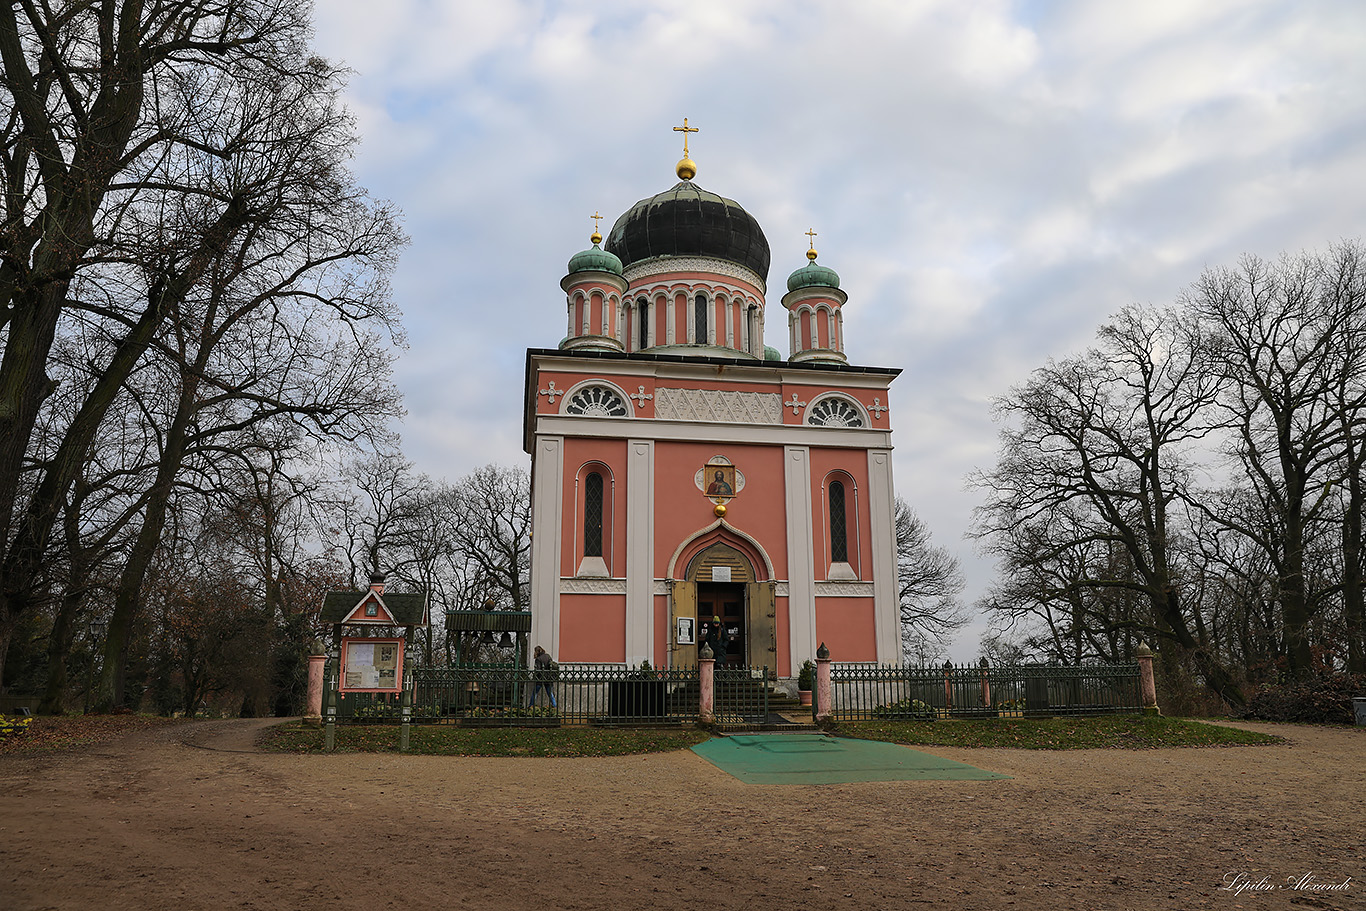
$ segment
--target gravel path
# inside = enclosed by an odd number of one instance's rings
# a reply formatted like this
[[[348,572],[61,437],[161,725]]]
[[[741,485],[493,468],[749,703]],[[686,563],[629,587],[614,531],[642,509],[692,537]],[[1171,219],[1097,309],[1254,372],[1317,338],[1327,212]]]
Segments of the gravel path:
[[[1149,909],[1366,908],[1366,729],[1247,725],[1291,738],[1284,746],[1140,751],[1041,751],[926,748],[928,752],[1013,776],[1003,781],[883,782],[805,787],[744,785],[690,752],[604,759],[475,759],[384,755],[296,756],[254,752],[252,742],[269,721],[230,721],[151,729],[89,752],[38,759],[0,757],[0,909],[330,909],[443,908],[500,909],[774,908]],[[1349,880],[1346,890],[1313,889]]]

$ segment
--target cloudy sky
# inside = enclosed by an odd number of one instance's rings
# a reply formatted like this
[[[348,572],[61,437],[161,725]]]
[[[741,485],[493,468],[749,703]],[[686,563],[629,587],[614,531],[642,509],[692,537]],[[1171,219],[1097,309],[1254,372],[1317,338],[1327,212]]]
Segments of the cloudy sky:
[[[991,0],[739,0],[548,2],[448,0],[317,0],[316,48],[354,70],[347,96],[362,137],[354,165],[361,184],[402,207],[411,241],[393,282],[411,339],[397,373],[406,396],[405,453],[424,472],[452,480],[487,462],[527,464],[519,443],[524,351],[557,344],[564,331],[562,279],[568,257],[587,246],[596,210],[608,225],[634,202],[673,185],[682,117],[702,130],[690,139],[700,186],[737,200],[762,224],[773,252],[772,289],[804,262],[805,230],[815,228],[821,263],[837,269],[850,299],[844,313],[851,362],[904,368],[891,397],[897,488],[966,567],[971,600],[989,583],[993,570],[964,538],[977,497],[963,487],[966,473],[994,462],[996,438],[989,402],[1046,360],[1084,349],[1105,317],[1127,303],[1168,303],[1207,266],[1231,263],[1243,252],[1272,257],[1361,235],[1366,193],[1366,5],[1355,0],[1003,2]],[[767,343],[787,354],[785,320],[769,316]],[[973,627],[951,649],[958,660],[974,657],[980,628]]]

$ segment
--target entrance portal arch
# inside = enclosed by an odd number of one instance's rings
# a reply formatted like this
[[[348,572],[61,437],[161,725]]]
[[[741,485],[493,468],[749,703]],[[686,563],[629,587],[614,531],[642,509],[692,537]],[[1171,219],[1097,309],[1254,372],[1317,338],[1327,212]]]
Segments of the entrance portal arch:
[[[718,637],[724,637],[726,666],[766,667],[771,677],[777,673],[775,585],[770,561],[756,541],[719,522],[684,541],[675,552],[669,571],[680,575],[670,580],[670,662],[675,666],[692,665],[713,627],[718,627],[713,652],[720,652]]]

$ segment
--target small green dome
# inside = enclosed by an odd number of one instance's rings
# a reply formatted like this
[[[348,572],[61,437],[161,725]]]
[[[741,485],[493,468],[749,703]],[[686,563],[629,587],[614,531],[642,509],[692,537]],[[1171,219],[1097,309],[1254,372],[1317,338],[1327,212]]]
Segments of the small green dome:
[[[787,283],[788,290],[793,291],[807,287],[823,286],[835,289],[839,289],[839,276],[833,269],[817,264],[814,260],[790,274]]]
[[[571,257],[568,264],[568,273],[587,271],[609,272],[618,275],[623,275],[623,266],[621,260],[615,254],[603,250],[595,243],[592,248],[578,253]]]
[[[783,361],[782,357],[780,353],[777,349],[770,346],[764,346],[764,361]]]

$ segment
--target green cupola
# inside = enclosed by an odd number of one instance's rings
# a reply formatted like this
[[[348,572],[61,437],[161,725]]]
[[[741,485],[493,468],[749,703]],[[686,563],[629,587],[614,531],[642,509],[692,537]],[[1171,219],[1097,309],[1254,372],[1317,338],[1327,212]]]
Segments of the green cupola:
[[[831,268],[820,265],[816,262],[817,252],[813,245],[807,252],[808,264],[796,270],[788,277],[787,286],[789,292],[808,287],[825,287],[838,290],[840,282],[838,274]]]

